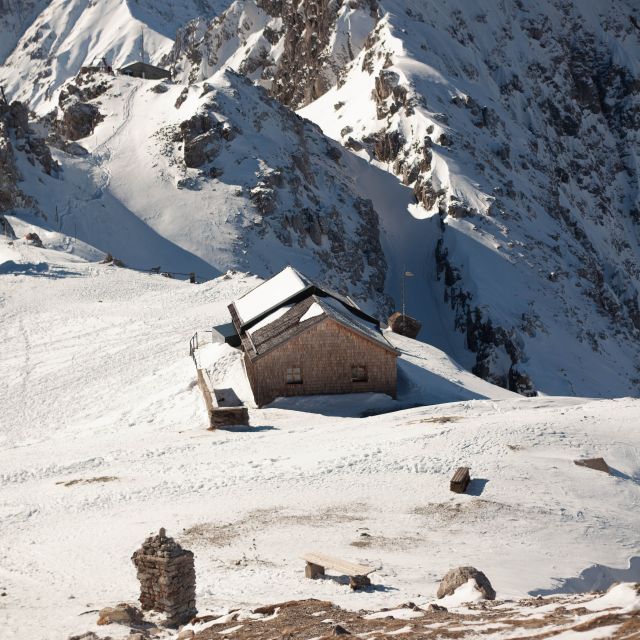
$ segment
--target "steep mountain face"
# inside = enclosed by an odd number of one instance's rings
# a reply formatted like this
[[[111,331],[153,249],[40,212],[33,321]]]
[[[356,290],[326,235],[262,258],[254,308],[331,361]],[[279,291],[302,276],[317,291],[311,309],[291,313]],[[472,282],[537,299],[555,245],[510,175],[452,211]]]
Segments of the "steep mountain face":
[[[438,276],[443,285],[443,301],[453,309],[456,329],[464,334],[465,346],[475,353],[474,372],[518,391],[544,390],[595,393],[602,376],[567,372],[568,362],[590,370],[599,360],[634,394],[638,383],[638,301],[640,257],[638,219],[638,132],[640,128],[639,31],[631,19],[631,6],[624,3],[594,3],[548,2],[531,12],[526,5],[499,3],[500,11],[472,12],[465,3],[434,4],[384,3],[387,12],[374,31],[365,50],[346,72],[343,84],[303,111],[334,136],[378,159],[412,188],[423,209],[440,218],[442,233],[436,248]]]
[[[59,107],[51,128],[67,184],[55,198],[64,223],[79,226],[84,239],[106,249],[109,243],[135,264],[165,260],[204,272],[233,266],[268,274],[288,261],[369,300],[381,312],[405,285],[409,311],[424,322],[423,336],[483,377],[518,392],[599,395],[637,394],[640,381],[640,210],[638,187],[640,108],[640,10],[632,0],[543,0],[534,6],[517,0],[496,0],[481,8],[464,1],[372,0],[285,2],[278,0],[237,0],[229,4],[186,0],[179,10],[108,0],[100,10],[76,0],[78,11],[65,21],[52,1],[27,30],[0,73],[12,97],[29,96],[40,113]],[[116,61],[134,58],[142,24],[151,59],[170,67],[181,87],[115,79],[103,95],[81,95],[64,81],[91,57],[108,53]],[[124,220],[136,219],[155,234],[142,253],[130,234],[105,237],[101,208],[105,201]],[[284,107],[294,108],[345,147],[341,149]],[[229,67],[261,86],[283,106],[270,101],[264,92],[223,71]],[[91,152],[86,158],[71,154],[70,137]],[[166,35],[181,23],[174,43]],[[188,252],[177,260],[174,246]],[[39,73],[53,73],[45,83]]]
[[[428,3],[405,0],[372,4],[315,2],[292,8],[288,3],[235,2],[221,18],[177,41],[170,58],[187,82],[203,64],[231,64],[265,85],[281,101],[294,107],[307,106],[300,113],[318,123],[326,133],[364,157],[376,160],[412,188],[422,216],[438,216],[441,231],[424,242],[433,244],[441,300],[451,309],[450,326],[461,338],[452,348],[471,365],[477,374],[521,392],[597,393],[603,383],[596,362],[629,393],[637,393],[640,267],[637,160],[640,123],[639,25],[637,7],[627,1],[584,3],[548,0],[531,8],[520,2],[496,2],[482,11],[463,2]],[[366,39],[354,25],[375,18],[377,23]],[[426,253],[407,259],[418,270]],[[339,41],[359,43],[354,48],[335,46]],[[427,323],[434,310],[419,309]]]
[[[277,0],[258,0],[251,2],[236,0],[220,15],[208,22],[198,19],[191,22],[178,32],[175,45],[163,62],[172,66],[176,77],[187,82],[202,80],[223,67],[231,67],[269,89],[272,95],[285,105],[296,108],[308,103],[323,94],[338,82],[346,66],[361,50],[378,17],[376,0],[352,0],[346,3],[329,0],[313,0],[299,4]]]
[[[206,82],[188,87],[109,75],[101,72],[83,72],[62,87],[57,111],[41,121],[62,168],[58,182],[43,189],[27,177],[25,186],[52,226],[115,256],[129,266],[146,270],[159,265],[163,270],[196,274],[199,279],[212,277],[231,268],[267,273],[291,263],[337,290],[355,295],[383,315],[391,308],[384,290],[387,264],[380,242],[378,216],[370,199],[361,196],[350,170],[354,160],[310,123],[283,106],[239,74],[225,70]]]
[[[6,58],[15,47],[24,32],[47,4],[48,0],[0,0],[0,65],[4,62]]]
[[[6,0],[0,0],[0,82],[11,99],[20,99],[43,113],[55,104],[55,93],[63,83],[80,71],[81,67],[96,64],[104,57],[115,70],[129,62],[141,59],[143,52],[145,61],[155,62],[171,49],[177,29],[197,15],[214,15],[227,4],[226,0],[180,0],[160,3],[149,0]]]
[[[20,183],[24,181],[24,173],[19,166],[27,164],[32,171],[38,172],[54,179],[58,177],[60,166],[52,157],[50,149],[41,136],[37,135],[32,126],[26,106],[18,101],[10,103],[0,96],[0,213],[21,209],[37,208],[37,202],[22,190]]]

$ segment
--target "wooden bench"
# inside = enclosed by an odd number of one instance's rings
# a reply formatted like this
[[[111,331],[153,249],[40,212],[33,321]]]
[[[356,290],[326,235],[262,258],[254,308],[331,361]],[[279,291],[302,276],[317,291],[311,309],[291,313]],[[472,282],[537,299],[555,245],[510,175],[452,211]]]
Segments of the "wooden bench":
[[[470,481],[470,477],[469,468],[465,467],[459,467],[456,471],[451,479],[450,484],[450,491],[458,493],[463,493],[465,492]]]
[[[337,558],[318,553],[308,553],[301,557],[306,562],[305,571],[305,577],[312,579],[316,579],[325,575],[325,569],[331,569],[349,577],[349,586],[354,590],[371,585],[368,575],[377,569],[342,560]]]

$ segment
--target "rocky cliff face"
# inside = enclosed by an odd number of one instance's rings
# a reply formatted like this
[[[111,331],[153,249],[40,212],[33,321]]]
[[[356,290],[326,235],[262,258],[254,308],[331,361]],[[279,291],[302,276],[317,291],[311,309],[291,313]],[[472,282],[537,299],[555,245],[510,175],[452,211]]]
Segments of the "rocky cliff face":
[[[547,2],[534,11],[517,2],[514,6],[498,3],[481,13],[454,2],[426,7],[416,2],[381,2],[388,12],[372,32],[361,55],[343,72],[343,85],[302,112],[350,147],[366,151],[411,187],[421,208],[442,220],[435,255],[443,302],[452,309],[454,327],[464,338],[464,346],[475,354],[473,368],[480,376],[528,394],[555,369],[555,384],[571,392],[574,379],[563,382],[565,359],[603,357],[631,374],[630,389],[637,389],[638,294],[640,261],[637,158],[640,126],[640,77],[636,62],[640,32],[634,21],[634,9],[628,3],[599,3],[589,8],[573,2]],[[336,118],[328,106],[345,103]],[[354,99],[354,86],[366,87]]]
[[[50,176],[58,174],[59,166],[57,162],[53,160],[50,150],[43,138],[35,134],[29,122],[29,114],[25,105],[16,101],[10,103],[0,98],[0,213],[18,209],[29,209],[38,208],[35,200],[23,191],[20,184],[23,180],[23,176],[19,166],[19,158],[27,161],[31,166],[40,168],[42,172]]]
[[[266,91],[254,85],[241,75],[227,70],[224,84],[194,86],[191,92],[201,92],[195,112],[183,121],[162,131],[163,138],[171,141],[162,152],[175,160],[177,183],[180,188],[194,190],[208,189],[217,183],[239,184],[236,196],[243,198],[248,209],[243,233],[250,244],[276,242],[285,253],[304,252],[307,260],[319,266],[320,279],[339,291],[356,295],[362,300],[372,300],[381,314],[386,314],[391,306],[384,292],[387,265],[380,242],[378,216],[370,200],[360,196],[345,170],[339,145],[327,139],[310,123],[268,96]],[[254,171],[239,171],[233,167],[244,161],[246,154],[258,161]]]
[[[236,0],[219,16],[208,22],[201,19],[195,19],[178,32],[175,45],[162,62],[172,67],[176,76],[186,82],[196,82],[204,79],[222,68],[229,66],[269,89],[270,93],[283,104],[295,108],[308,104],[340,81],[340,75],[347,65],[361,50],[368,34],[378,19],[377,0],[352,0],[347,3],[330,0],[314,0],[297,4],[278,0]]]
[[[357,165],[344,160],[352,153],[395,176],[413,192],[412,218],[429,221],[421,245],[401,260],[420,277],[422,299],[411,298],[424,325],[422,334],[485,378],[523,393],[636,394],[640,383],[640,218],[638,157],[640,121],[640,10],[631,0],[543,0],[536,4],[496,0],[479,9],[462,0],[314,0],[297,4],[277,0],[235,0],[222,11],[184,23],[172,48],[157,45],[157,60],[171,67],[182,88],[167,94],[181,115],[178,121],[167,115],[165,147],[173,163],[168,171],[182,191],[206,191],[230,180],[236,151],[252,137],[249,153],[260,159],[252,177],[239,179],[236,200],[246,213],[238,248],[272,241],[299,252],[366,296],[389,284],[388,264],[401,258],[389,254],[391,227],[381,236],[360,175],[344,176]],[[61,94],[59,132],[79,139],[109,115],[91,96]],[[261,107],[269,98],[257,98],[232,77],[237,100],[253,105],[236,118],[234,109],[217,110],[216,85],[229,67],[265,89],[283,107]],[[289,150],[273,155],[257,148],[262,121],[281,122]],[[296,108],[345,149],[320,138],[311,144],[316,132],[284,108]],[[31,26],[49,43],[49,28],[39,19]],[[195,113],[189,104],[202,93],[201,109]],[[33,55],[35,44],[29,40],[22,55]],[[92,103],[100,113],[84,113]],[[398,204],[397,216],[410,215]],[[598,368],[607,369],[604,383]]]

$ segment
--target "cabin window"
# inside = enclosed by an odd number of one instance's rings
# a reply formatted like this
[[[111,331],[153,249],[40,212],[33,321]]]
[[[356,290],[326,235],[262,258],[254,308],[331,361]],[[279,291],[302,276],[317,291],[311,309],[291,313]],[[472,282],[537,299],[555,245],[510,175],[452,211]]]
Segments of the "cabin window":
[[[302,384],[302,376],[300,367],[290,367],[286,369],[286,384]]]
[[[352,366],[351,371],[351,378],[352,382],[364,382],[368,381],[368,375],[366,366],[359,365],[357,366]]]

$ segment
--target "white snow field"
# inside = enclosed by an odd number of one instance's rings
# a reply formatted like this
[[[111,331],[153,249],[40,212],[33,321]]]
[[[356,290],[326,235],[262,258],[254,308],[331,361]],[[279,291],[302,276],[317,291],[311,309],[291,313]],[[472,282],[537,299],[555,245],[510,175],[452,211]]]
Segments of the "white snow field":
[[[187,346],[191,335],[227,319],[226,304],[260,282],[253,277],[233,273],[198,285],[101,264],[89,246],[76,245],[76,255],[0,240],[0,323],[4,335],[0,372],[0,594],[0,635],[4,640],[61,638],[96,628],[94,610],[123,601],[135,602],[138,586],[130,556],[146,536],[162,527],[195,553],[198,608],[202,612],[316,596],[352,609],[390,607],[411,600],[419,604],[434,600],[439,578],[454,565],[470,564],[486,572],[500,598],[607,587],[614,581],[640,581],[640,429],[640,401],[635,399],[521,398],[473,377],[432,346],[391,336],[402,351],[399,401],[371,395],[311,398],[250,411],[251,430],[210,432]],[[377,566],[371,592],[354,592],[336,580],[305,580],[300,554],[318,551]],[[226,346],[208,347],[215,379],[232,384],[244,395],[238,354]],[[459,465],[469,465],[473,480],[467,495],[451,494],[447,482]],[[575,458],[603,456],[614,471],[612,476],[573,465]],[[45,238],[49,246],[66,247],[65,238],[52,232]],[[418,404],[412,408],[362,418],[360,414]],[[104,631],[114,637],[126,631],[113,625]]]

